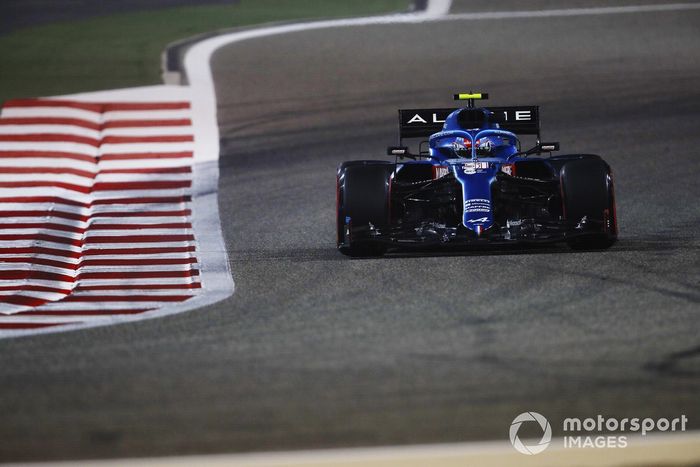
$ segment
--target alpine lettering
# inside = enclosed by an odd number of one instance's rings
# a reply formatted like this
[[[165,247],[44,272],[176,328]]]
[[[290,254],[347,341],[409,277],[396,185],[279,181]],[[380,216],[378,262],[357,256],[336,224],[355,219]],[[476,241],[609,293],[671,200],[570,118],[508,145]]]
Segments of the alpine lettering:
[[[532,118],[531,113],[530,111],[516,111],[515,113],[515,117],[516,121],[527,121],[531,119]]]
[[[411,119],[407,121],[407,124],[418,123],[427,124],[428,122],[425,118],[420,115],[421,114],[416,113]],[[444,123],[446,119],[441,119],[439,118],[437,113],[432,113],[431,118],[431,123]]]
[[[419,114],[416,114],[407,122],[408,124],[413,123],[419,122],[422,123],[427,123],[427,121],[422,118]]]

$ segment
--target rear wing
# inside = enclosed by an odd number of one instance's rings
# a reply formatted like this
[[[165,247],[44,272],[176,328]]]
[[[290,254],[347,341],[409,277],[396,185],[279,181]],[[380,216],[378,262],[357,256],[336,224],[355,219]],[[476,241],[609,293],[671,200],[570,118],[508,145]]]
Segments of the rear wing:
[[[459,108],[435,108],[431,109],[399,109],[399,139],[410,138],[428,137],[433,134],[441,131],[447,116]],[[499,124],[500,128],[517,134],[536,135],[540,140],[539,111],[539,106],[511,106],[507,107],[485,107],[494,114],[490,121]]]

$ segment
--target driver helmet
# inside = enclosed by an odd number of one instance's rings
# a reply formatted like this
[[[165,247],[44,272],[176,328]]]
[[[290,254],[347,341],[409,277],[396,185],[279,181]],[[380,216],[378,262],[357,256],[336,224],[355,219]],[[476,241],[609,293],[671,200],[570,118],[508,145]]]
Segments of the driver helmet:
[[[475,142],[478,155],[487,155],[491,154],[496,145],[495,141],[488,137],[481,137]]]
[[[458,137],[452,142],[451,147],[456,157],[461,158],[471,158],[471,146],[472,144],[470,140],[462,137]]]

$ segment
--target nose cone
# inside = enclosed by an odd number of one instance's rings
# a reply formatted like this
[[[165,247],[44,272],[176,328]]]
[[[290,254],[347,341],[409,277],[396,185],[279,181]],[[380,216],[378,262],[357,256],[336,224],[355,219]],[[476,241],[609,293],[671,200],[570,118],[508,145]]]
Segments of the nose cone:
[[[491,185],[495,177],[497,167],[493,162],[481,161],[468,161],[462,164],[455,165],[453,169],[456,177],[462,186],[463,198],[463,225],[474,232],[479,236],[487,229],[493,225],[493,215],[491,189]]]

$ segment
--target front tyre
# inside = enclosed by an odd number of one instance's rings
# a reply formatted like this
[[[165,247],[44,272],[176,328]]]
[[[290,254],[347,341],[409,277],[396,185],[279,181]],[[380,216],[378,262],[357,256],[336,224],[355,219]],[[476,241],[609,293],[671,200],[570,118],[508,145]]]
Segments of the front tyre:
[[[374,238],[373,233],[389,227],[389,203],[391,176],[395,167],[393,163],[385,161],[353,161],[344,163],[338,168],[337,185],[337,245],[340,253],[353,257],[362,257],[381,256],[386,252],[386,245]]]
[[[591,158],[571,161],[566,163],[562,168],[560,174],[564,215],[567,220],[577,223],[576,228],[567,243],[573,250],[595,250],[606,249],[612,246],[617,240],[617,223],[613,181],[610,167],[601,159]]]

